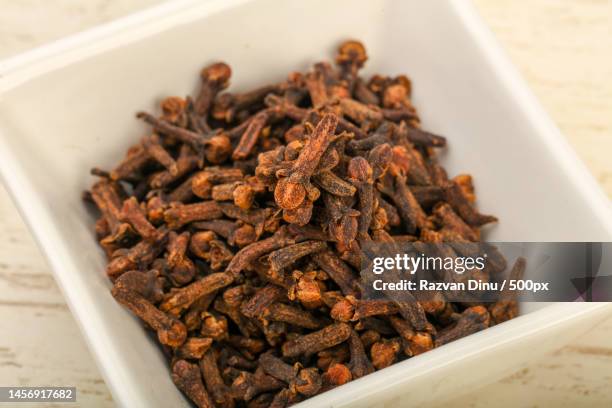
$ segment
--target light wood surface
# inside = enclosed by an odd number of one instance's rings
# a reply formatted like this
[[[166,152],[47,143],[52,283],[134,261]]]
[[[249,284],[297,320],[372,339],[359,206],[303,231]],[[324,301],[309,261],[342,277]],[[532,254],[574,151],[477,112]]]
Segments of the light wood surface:
[[[609,196],[612,197],[612,101],[612,0],[474,0],[476,7],[539,99]],[[45,261],[3,187],[0,184],[0,228],[2,239],[0,246],[0,386],[44,386],[48,385],[77,386],[79,406],[107,407],[114,404]],[[540,407],[612,406],[612,318],[574,341],[568,346],[549,355],[533,357],[533,363],[509,377],[458,398],[451,396],[436,406],[481,407],[497,406]],[[0,0],[0,58],[16,54],[30,48],[156,3],[152,0],[107,1],[101,0],[26,0],[22,1]]]

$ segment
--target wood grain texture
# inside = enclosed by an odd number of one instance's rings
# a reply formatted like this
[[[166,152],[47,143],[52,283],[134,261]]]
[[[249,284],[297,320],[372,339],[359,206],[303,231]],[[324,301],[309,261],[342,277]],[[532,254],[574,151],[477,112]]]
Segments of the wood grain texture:
[[[541,103],[607,193],[612,198],[612,112],[612,0],[532,0],[525,2],[510,0],[474,0],[477,9]]]
[[[512,0],[474,0],[476,7],[541,102],[610,197],[612,193],[612,114],[612,0],[531,0],[527,2]],[[78,406],[113,407],[112,399],[90,355],[47,265],[11,202],[4,188],[0,186],[0,229],[3,233],[0,248],[0,385],[61,385],[78,387]],[[608,390],[612,379],[612,318],[564,348],[546,356],[533,356],[533,363],[506,378],[460,397],[449,396],[433,406],[483,407],[496,406],[541,407],[612,406],[612,393]],[[101,0],[26,0],[19,2],[0,0],[0,59],[158,2],[154,0],[109,1]]]

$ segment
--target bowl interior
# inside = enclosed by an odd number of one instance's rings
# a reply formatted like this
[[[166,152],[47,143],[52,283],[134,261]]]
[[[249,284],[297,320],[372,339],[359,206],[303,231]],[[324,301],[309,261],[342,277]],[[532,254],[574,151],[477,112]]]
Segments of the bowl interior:
[[[61,244],[70,256],[70,265],[55,271],[92,343],[102,342],[117,359],[117,370],[106,375],[125,375],[125,380],[138,389],[131,390],[146,401],[169,406],[183,401],[169,381],[163,356],[130,314],[114,303],[108,292],[110,285],[104,273],[105,261],[93,235],[93,219],[80,200],[81,192],[93,182],[87,171],[93,166],[110,169],[148,129],[133,116],[136,110],[156,111],[157,104],[164,96],[193,94],[197,88],[199,69],[216,60],[228,61],[234,71],[231,90],[243,90],[284,79],[289,71],[306,69],[315,61],[332,58],[337,43],[350,37],[365,42],[370,59],[364,73],[408,74],[413,82],[413,100],[422,117],[425,129],[447,136],[450,146],[443,154],[443,162],[452,176],[464,172],[474,176],[480,210],[499,216],[500,223],[487,229],[486,239],[502,241],[603,240],[609,238],[608,232],[589,211],[589,205],[565,176],[566,172],[509,94],[509,90],[495,74],[447,2],[397,1],[286,1],[258,0],[195,4],[102,41],[104,46],[69,64],[38,74],[0,96],[0,118],[4,141],[18,159],[39,202],[60,235]],[[80,302],[89,304],[97,325],[95,330],[78,311]],[[129,371],[150,376],[151,381],[131,381]],[[82,283],[83,293],[74,293],[70,281]],[[577,223],[575,214],[584,214]]]

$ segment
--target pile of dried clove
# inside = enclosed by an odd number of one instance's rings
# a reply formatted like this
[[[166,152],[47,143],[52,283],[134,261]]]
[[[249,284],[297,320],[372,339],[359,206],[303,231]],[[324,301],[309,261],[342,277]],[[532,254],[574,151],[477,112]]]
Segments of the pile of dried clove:
[[[475,195],[469,174],[450,179],[438,163],[434,149],[446,146],[446,138],[422,130],[417,113],[411,102],[411,81],[404,75],[393,77],[374,75],[367,81],[357,74],[368,58],[362,43],[350,40],[340,45],[335,63],[319,62],[307,73],[292,72],[285,81],[243,93],[225,93],[232,72],[228,64],[214,63],[201,71],[201,89],[196,98],[169,97],[161,102],[161,116],[141,112],[136,115],[153,128],[149,135],[130,148],[122,162],[111,171],[91,170],[99,179],[84,196],[101,214],[95,225],[97,236],[109,259],[107,274],[114,284],[111,295],[153,329],[169,358],[173,381],[195,404],[201,407],[285,407],[517,315],[517,303],[509,299],[494,304],[446,302],[442,296],[427,302],[402,302],[362,299],[359,272],[362,246],[368,242],[478,242],[482,225],[496,221],[495,217],[480,214],[474,207]],[[489,279],[492,271],[478,271],[480,279]],[[514,271],[518,274],[525,265],[517,264]]]

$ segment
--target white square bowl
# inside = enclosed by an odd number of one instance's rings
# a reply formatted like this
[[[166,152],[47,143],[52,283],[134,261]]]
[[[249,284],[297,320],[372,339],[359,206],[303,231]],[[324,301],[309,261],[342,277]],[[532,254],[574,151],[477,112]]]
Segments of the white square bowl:
[[[109,168],[146,129],[132,114],[139,109],[154,110],[161,97],[194,93],[200,67],[214,60],[225,60],[234,68],[233,89],[243,89],[282,79],[291,70],[303,70],[319,59],[330,58],[335,46],[344,38],[361,38],[371,56],[365,73],[407,73],[414,81],[414,100],[426,128],[449,137],[450,146],[443,162],[451,173],[468,172],[475,176],[480,208],[499,216],[500,224],[490,229],[487,239],[513,241],[608,241],[612,236],[612,219],[609,202],[532,96],[466,1],[317,0],[306,1],[243,0],[183,1],[160,6],[6,61],[0,67],[0,168],[4,180],[48,260],[118,405],[133,407],[163,407],[188,405],[169,379],[167,365],[157,345],[145,333],[140,323],[112,299],[104,270],[106,262],[94,238],[93,221],[80,200],[81,192],[92,183],[87,170],[94,165]],[[531,304],[523,307],[523,316],[403,362],[304,402],[303,407],[324,406],[419,405],[491,382],[527,361],[569,340],[604,318],[612,309],[609,304]]]

